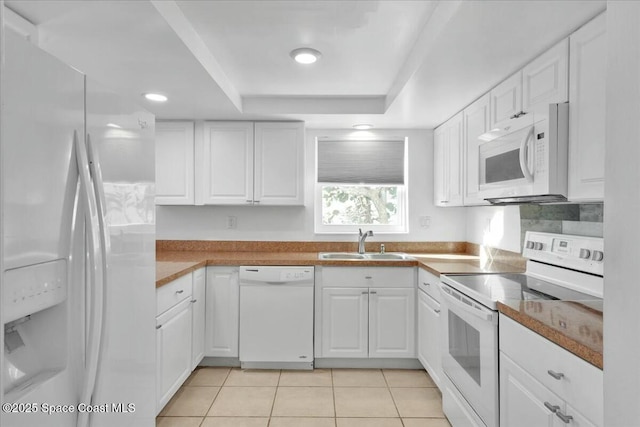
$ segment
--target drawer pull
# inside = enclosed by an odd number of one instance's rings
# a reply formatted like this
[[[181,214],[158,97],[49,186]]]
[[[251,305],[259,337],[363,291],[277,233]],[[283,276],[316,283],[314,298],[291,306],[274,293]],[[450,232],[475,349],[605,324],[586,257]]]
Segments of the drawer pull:
[[[563,414],[562,412],[558,410],[558,411],[555,412],[556,416],[562,420],[565,424],[569,424],[573,418],[572,416]]]
[[[365,276],[365,279],[372,279],[372,276]]]
[[[368,295],[369,292],[367,291],[362,291],[363,296],[364,295]]]
[[[158,325],[157,324],[156,329],[160,329],[162,326],[163,325]]]
[[[557,413],[557,411],[561,408],[557,405],[553,405],[550,403],[545,401],[543,405],[553,413]]]
[[[369,291],[371,292],[369,293],[374,295],[378,293],[375,291]]]
[[[431,284],[427,282],[423,282],[423,285],[427,286],[431,286]]]
[[[178,294],[181,294],[185,291],[183,290],[179,290],[174,293]]]
[[[547,370],[548,374],[553,377],[553,378],[557,380],[562,380],[560,379],[564,378],[564,374],[562,373],[558,373],[554,371],[550,370]]]
[[[197,299],[194,299],[189,302],[193,303],[196,303],[197,301]]]
[[[441,313],[440,312],[440,309],[434,309],[433,311],[437,314]]]

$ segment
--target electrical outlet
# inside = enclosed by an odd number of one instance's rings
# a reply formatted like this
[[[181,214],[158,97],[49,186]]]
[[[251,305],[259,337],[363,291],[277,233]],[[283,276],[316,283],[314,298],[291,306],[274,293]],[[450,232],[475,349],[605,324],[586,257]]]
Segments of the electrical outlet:
[[[228,216],[227,219],[227,229],[236,229],[237,227],[237,217],[235,216]]]
[[[423,228],[429,228],[431,223],[431,217],[429,216],[420,216],[419,219],[420,227]]]

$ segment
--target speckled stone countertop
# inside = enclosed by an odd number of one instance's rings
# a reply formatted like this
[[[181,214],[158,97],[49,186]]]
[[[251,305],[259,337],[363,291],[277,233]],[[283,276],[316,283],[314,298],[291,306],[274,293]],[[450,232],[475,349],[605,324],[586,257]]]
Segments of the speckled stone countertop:
[[[157,288],[195,270],[210,265],[229,266],[252,265],[394,266],[417,266],[435,274],[519,273],[525,271],[525,260],[515,253],[497,250],[463,242],[384,242],[388,252],[405,252],[412,256],[413,260],[320,260],[318,252],[354,252],[354,244],[350,242],[260,242],[220,241],[159,241],[156,246],[157,273],[156,278]],[[593,309],[575,302],[553,301],[527,301],[513,300],[498,303],[499,311],[596,366],[602,369],[602,302]],[[366,248],[368,252],[377,252],[380,242],[368,242]]]
[[[245,251],[219,251],[185,250],[172,251],[160,250],[156,254],[157,267],[156,282],[157,288],[195,270],[204,266],[223,265],[233,266],[246,265],[304,265],[347,266],[418,266],[434,274],[456,274],[511,272],[521,272],[525,269],[517,262],[513,264],[489,260],[478,255],[463,253],[407,253],[415,259],[407,260],[320,260],[317,252]]]
[[[603,327],[602,300],[573,302],[574,301],[540,300],[525,301],[517,300],[506,300],[497,304],[500,312],[562,347],[598,368],[603,369]]]

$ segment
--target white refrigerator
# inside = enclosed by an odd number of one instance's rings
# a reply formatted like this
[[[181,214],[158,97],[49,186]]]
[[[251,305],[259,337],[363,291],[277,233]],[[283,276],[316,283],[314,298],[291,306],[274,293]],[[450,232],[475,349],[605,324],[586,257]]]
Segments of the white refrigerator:
[[[0,425],[4,427],[155,426],[155,295],[154,116],[97,85],[80,73],[6,29],[3,51],[1,109],[2,237],[1,315],[3,330]]]

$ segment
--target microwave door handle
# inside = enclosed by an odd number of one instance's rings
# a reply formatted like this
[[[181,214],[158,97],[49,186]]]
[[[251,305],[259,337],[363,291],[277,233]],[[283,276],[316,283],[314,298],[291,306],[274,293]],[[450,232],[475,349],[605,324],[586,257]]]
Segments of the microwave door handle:
[[[521,142],[520,147],[519,155],[519,159],[520,167],[525,178],[529,182],[533,182],[534,178],[532,173],[529,168],[528,163],[528,151],[529,140],[534,136],[533,128],[532,126]]]

